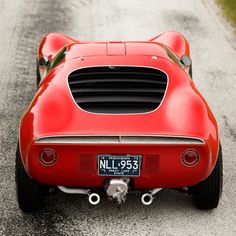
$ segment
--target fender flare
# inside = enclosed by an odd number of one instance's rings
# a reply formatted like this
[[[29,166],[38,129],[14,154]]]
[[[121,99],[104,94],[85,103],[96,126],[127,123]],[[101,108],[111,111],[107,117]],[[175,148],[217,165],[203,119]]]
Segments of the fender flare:
[[[52,33],[50,33],[44,36],[38,48],[38,58],[40,58],[43,56],[47,56],[50,61],[56,54],[57,54],[60,49],[66,45],[74,43],[78,43],[79,41],[63,34],[54,32]]]
[[[168,47],[180,58],[184,55],[186,55],[190,57],[190,48],[189,43],[187,40],[181,33],[173,31],[169,31],[171,32],[166,32],[159,35],[149,40],[151,42],[155,42],[160,43],[167,46]]]

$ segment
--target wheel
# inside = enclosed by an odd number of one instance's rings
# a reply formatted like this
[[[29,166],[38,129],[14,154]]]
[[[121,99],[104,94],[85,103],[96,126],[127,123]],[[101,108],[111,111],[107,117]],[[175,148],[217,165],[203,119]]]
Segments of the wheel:
[[[39,70],[39,64],[37,58],[36,61],[36,77],[37,89],[41,80],[41,78]]]
[[[23,165],[19,149],[19,145],[18,143],[16,154],[15,172],[16,188],[16,192],[18,204],[20,209],[25,212],[32,212],[37,211],[42,209],[44,201],[44,196],[45,186],[35,181],[28,176]]]
[[[217,207],[221,196],[223,183],[223,170],[222,155],[222,151],[221,144],[219,148],[218,158],[215,166],[212,172],[208,178],[202,182],[198,184],[193,187],[193,195],[195,206],[200,209],[212,209]]]

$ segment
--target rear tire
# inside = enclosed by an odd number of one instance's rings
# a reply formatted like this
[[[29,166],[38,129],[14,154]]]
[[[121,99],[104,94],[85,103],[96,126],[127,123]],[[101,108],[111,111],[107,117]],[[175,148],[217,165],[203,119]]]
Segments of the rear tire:
[[[217,207],[221,196],[223,183],[223,172],[222,155],[222,151],[221,144],[219,148],[218,158],[215,166],[212,172],[208,178],[202,182],[194,186],[193,187],[193,195],[195,206],[200,209],[212,209]]]
[[[18,204],[20,209],[25,212],[34,212],[42,209],[44,201],[44,194],[45,186],[35,181],[28,176],[23,165],[19,148],[19,144],[17,147],[16,155],[15,172],[16,188],[16,192]]]

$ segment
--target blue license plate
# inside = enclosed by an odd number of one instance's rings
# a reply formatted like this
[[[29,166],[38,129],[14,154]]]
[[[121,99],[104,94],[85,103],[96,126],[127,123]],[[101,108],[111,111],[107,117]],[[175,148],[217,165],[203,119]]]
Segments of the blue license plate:
[[[97,154],[98,162],[98,174],[104,176],[138,176],[140,175],[140,171],[141,161],[142,155],[135,155],[131,154],[121,155],[115,154],[117,155],[105,154],[99,154],[98,156]]]

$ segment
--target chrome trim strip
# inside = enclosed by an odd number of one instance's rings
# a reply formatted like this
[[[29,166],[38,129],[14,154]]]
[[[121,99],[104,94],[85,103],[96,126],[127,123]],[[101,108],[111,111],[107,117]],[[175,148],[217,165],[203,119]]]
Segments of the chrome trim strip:
[[[202,139],[194,137],[174,136],[162,136],[148,135],[144,136],[124,135],[111,135],[105,136],[99,135],[101,136],[91,135],[81,135],[77,136],[60,136],[42,137],[35,140],[35,143],[40,144],[205,144],[205,143]]]

